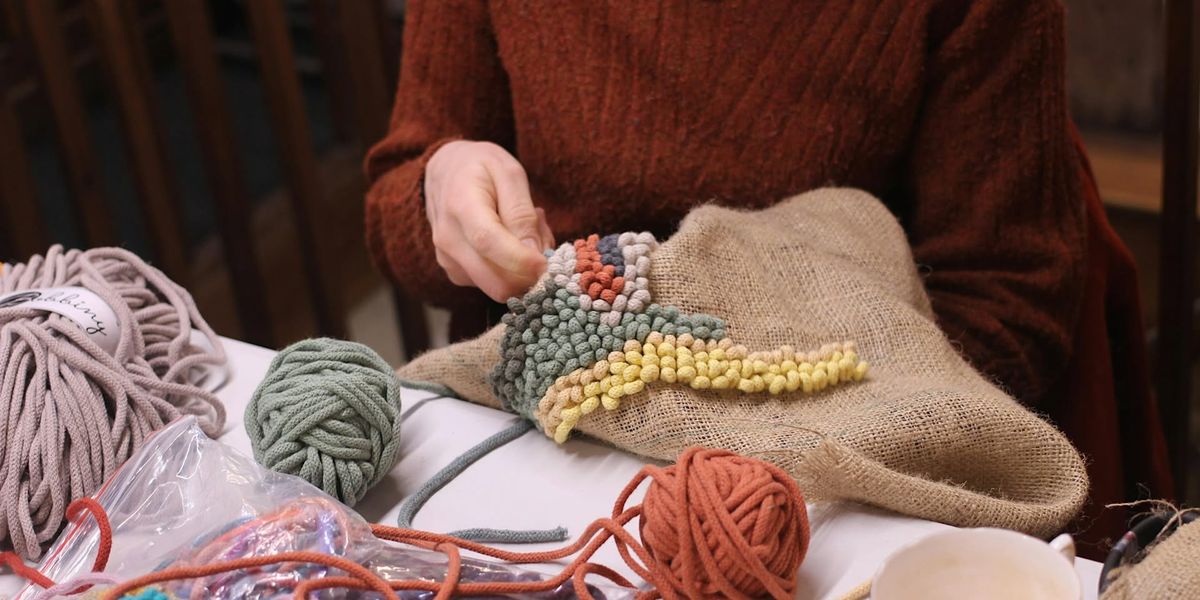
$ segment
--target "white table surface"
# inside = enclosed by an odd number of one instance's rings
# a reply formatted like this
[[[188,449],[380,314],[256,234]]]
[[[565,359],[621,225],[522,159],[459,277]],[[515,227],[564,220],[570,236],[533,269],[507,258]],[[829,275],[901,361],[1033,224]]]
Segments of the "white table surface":
[[[563,525],[574,535],[595,518],[608,515],[617,494],[642,466],[644,460],[588,440],[574,439],[560,446],[545,437],[532,432],[486,456],[436,494],[414,521],[416,527],[437,532],[476,526],[540,529]],[[851,503],[809,505],[812,534],[809,550],[800,570],[797,598],[837,598],[872,576],[886,558],[899,547],[949,527]],[[452,399],[432,399],[429,393],[405,390],[402,395],[404,414],[400,464],[355,507],[369,521],[394,524],[402,500],[456,456],[512,422],[514,415]],[[275,352],[227,338],[226,347],[234,371],[232,379],[218,392],[228,409],[228,422],[220,441],[250,455],[249,441],[242,425],[245,407]],[[1100,563],[1078,558],[1076,565],[1087,600],[1095,599]],[[610,543],[599,551],[594,560],[609,566],[637,581]],[[8,575],[0,577],[0,599],[16,591],[21,582]],[[515,547],[524,550],[552,548],[554,544]],[[555,565],[543,565],[538,570],[557,571]]]

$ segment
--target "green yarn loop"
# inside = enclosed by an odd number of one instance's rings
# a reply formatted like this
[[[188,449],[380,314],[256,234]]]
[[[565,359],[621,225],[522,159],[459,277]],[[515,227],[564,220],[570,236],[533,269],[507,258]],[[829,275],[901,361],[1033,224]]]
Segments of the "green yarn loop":
[[[320,338],[298,342],[287,347],[274,358],[266,376],[253,395],[245,412],[245,424],[255,458],[261,465],[278,472],[298,476],[351,506],[388,473],[398,460],[400,441],[400,384],[391,366],[367,346],[349,341]]]

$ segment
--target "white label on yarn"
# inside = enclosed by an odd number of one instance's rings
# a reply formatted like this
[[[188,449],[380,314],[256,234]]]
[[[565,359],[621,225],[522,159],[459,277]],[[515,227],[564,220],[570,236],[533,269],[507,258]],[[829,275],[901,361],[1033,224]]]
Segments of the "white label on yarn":
[[[0,309],[18,306],[56,313],[66,317],[78,324],[92,340],[110,355],[116,352],[120,336],[117,315],[109,305],[95,293],[83,287],[59,287],[24,290],[0,295]]]

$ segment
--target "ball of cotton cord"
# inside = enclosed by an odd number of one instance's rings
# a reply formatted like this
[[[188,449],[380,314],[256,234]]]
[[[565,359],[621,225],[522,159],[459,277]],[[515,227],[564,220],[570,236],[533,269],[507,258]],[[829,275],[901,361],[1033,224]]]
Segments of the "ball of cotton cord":
[[[256,460],[267,468],[302,478],[349,505],[353,505],[387,474],[398,460],[400,437],[400,384],[391,366],[366,345],[328,338],[299,341],[284,349],[274,358],[263,381],[255,391],[245,412],[245,425]]]
[[[116,315],[118,342],[111,355],[70,318],[21,303],[0,308],[0,541],[9,541],[20,556],[35,559],[60,527],[69,502],[95,492],[152,433],[180,415],[193,414],[206,433],[215,437],[224,426],[225,408],[213,394],[191,383],[197,369],[225,362],[219,338],[204,321],[189,293],[131,252],[116,247],[78,251],[55,246],[23,263],[9,266],[0,274],[0,294],[60,287],[83,287],[100,297]],[[194,343],[193,329],[209,342],[204,345]]]

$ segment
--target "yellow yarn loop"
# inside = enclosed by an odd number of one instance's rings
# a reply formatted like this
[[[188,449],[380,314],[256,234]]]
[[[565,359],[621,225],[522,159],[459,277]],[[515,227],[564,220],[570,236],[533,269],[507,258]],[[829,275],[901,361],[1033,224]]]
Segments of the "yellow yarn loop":
[[[591,367],[558,378],[548,390],[538,407],[537,417],[544,430],[559,443],[564,442],[582,417],[602,406],[609,411],[620,407],[622,397],[636,394],[655,383],[687,385],[694,389],[735,390],[745,393],[766,393],[773,395],[795,392],[811,394],[845,383],[861,381],[867,375],[868,363],[857,358],[854,342],[828,344],[815,351],[800,354],[788,345],[773,351],[750,353],[744,346],[734,345],[730,339],[700,341],[687,334],[679,337],[651,332],[644,343],[630,339],[621,351],[614,351]]]

